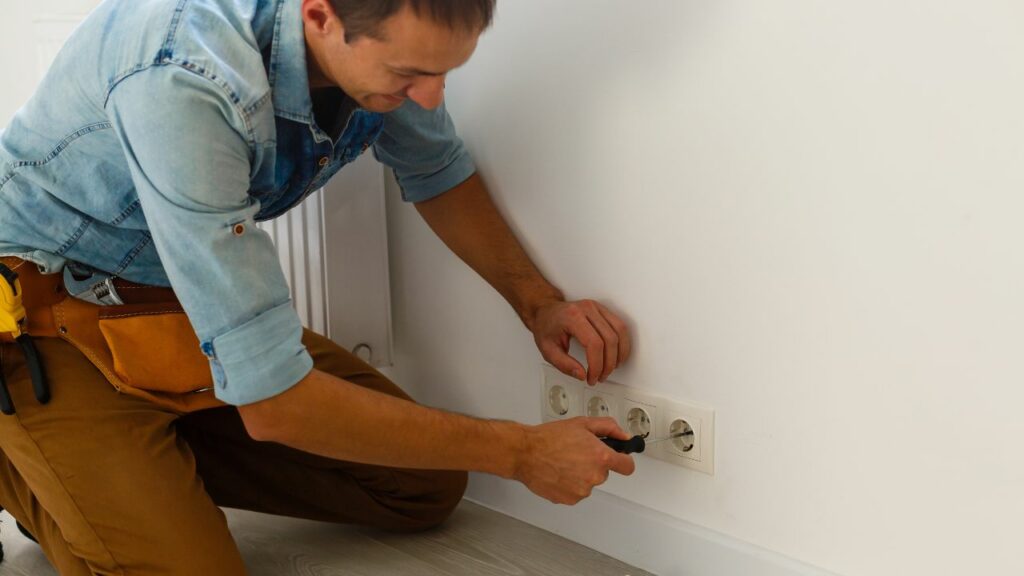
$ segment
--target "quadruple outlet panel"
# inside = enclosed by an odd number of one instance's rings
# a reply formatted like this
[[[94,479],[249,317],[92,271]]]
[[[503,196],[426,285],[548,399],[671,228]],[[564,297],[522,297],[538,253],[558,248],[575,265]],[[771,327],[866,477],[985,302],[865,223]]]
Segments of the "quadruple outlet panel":
[[[542,420],[546,422],[582,416],[614,417],[621,427],[631,434],[645,434],[648,439],[664,438],[678,432],[683,432],[684,436],[648,445],[644,455],[708,474],[714,475],[714,412],[710,407],[670,399],[632,387],[606,381],[592,386],[563,374],[552,366],[543,365],[542,392]]]

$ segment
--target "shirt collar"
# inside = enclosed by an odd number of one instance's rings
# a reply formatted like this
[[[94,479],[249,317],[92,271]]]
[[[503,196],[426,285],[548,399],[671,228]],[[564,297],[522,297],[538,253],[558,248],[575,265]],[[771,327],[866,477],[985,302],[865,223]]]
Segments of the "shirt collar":
[[[303,21],[301,15],[301,0],[280,0],[270,61],[270,74],[269,79],[273,96],[273,104],[277,115],[301,122],[312,123],[312,105],[306,56],[306,46]]]

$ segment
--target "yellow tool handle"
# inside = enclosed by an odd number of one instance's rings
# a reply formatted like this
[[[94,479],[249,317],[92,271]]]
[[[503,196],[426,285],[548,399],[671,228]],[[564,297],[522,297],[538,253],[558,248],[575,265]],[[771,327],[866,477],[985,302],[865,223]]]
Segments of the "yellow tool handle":
[[[20,280],[15,276],[12,284],[9,274],[4,274],[0,284],[0,333],[9,333],[16,338],[21,335],[26,313],[22,303],[22,293]]]

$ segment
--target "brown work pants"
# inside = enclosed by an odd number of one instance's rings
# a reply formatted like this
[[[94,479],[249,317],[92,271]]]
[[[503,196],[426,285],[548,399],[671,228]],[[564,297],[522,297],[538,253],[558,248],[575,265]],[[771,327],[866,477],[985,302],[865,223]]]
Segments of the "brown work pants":
[[[16,345],[0,343],[0,362],[17,410],[14,416],[0,416],[0,504],[36,536],[46,555],[62,575],[232,576],[245,574],[245,568],[219,506],[332,522],[367,525],[387,530],[414,531],[437,525],[449,515],[465,492],[466,473],[397,469],[327,459],[271,442],[250,439],[235,407],[220,407],[180,416],[142,399],[118,393],[76,348],[59,339],[37,339],[53,398],[46,406],[36,402],[23,356]],[[306,330],[303,340],[319,369],[362,386],[407,399],[403,391],[377,371],[325,337]]]

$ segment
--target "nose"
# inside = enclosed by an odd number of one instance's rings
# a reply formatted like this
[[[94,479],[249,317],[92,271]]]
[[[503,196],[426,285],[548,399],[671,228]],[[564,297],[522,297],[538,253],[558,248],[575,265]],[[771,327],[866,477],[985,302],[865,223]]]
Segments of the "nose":
[[[433,109],[438,107],[443,101],[446,76],[424,76],[417,79],[407,91],[407,97],[412,100],[425,109]]]

